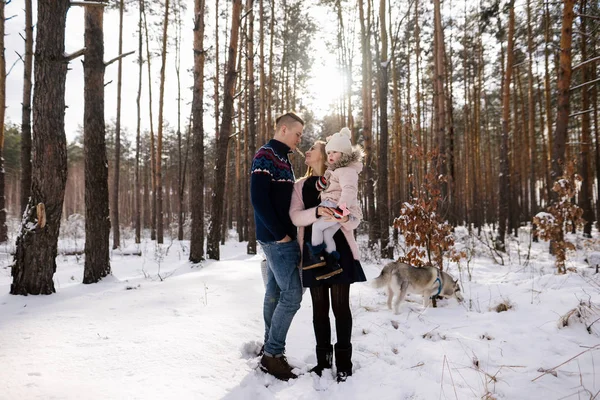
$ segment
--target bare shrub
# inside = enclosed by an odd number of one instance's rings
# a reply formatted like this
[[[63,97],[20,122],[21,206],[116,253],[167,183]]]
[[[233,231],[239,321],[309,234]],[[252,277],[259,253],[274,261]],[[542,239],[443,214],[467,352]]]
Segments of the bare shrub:
[[[505,312],[513,308],[514,307],[511,303],[511,302],[507,300],[503,300],[502,302],[493,307],[492,306],[492,310],[498,313]]]
[[[559,329],[576,324],[582,324],[586,329],[589,334],[593,334],[600,337],[600,328],[594,324],[600,320],[600,306],[591,302],[591,300],[586,301],[580,300],[579,304],[574,308],[570,310],[559,318],[558,323]]]
[[[438,173],[433,160],[438,158],[435,151],[428,152],[425,156],[417,146],[411,153],[411,157],[416,158],[426,157],[427,161],[431,166],[424,178],[422,184],[414,187],[411,200],[402,204],[400,215],[394,221],[394,227],[399,229],[405,239],[408,251],[400,260],[414,266],[434,265],[443,271],[443,258],[447,257],[456,262],[467,256],[464,251],[459,252],[454,248],[455,240],[452,227],[448,222],[443,220],[440,210],[444,202],[441,190],[443,183],[447,181],[446,177]],[[409,177],[412,181],[414,176]]]
[[[555,257],[555,264],[559,274],[566,274],[565,264],[567,252],[575,249],[575,245],[565,238],[565,232],[568,227],[581,227],[583,223],[582,215],[584,211],[574,203],[573,200],[579,191],[582,180],[580,176],[574,172],[575,168],[573,162],[568,162],[564,169],[563,176],[554,183],[552,190],[557,194],[554,199],[547,208],[547,212],[540,212],[533,219],[534,224],[538,225],[538,234],[541,239],[546,241],[550,241],[550,251]]]

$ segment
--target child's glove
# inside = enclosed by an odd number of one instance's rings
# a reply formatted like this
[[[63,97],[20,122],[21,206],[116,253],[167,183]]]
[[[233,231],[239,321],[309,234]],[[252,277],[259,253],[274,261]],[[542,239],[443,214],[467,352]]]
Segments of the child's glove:
[[[322,176],[318,178],[315,184],[317,190],[320,191],[324,191],[329,185],[329,183],[326,177],[324,176]]]
[[[332,208],[333,214],[335,218],[340,220],[344,218],[345,216],[350,215],[350,211],[347,208],[345,203],[344,203],[335,208]]]

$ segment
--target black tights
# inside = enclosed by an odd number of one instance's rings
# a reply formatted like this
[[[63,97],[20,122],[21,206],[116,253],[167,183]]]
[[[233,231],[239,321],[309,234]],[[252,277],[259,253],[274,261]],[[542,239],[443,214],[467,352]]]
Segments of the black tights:
[[[331,329],[329,315],[329,294],[331,290],[331,303],[335,319],[338,347],[348,348],[351,344],[352,316],[349,303],[349,298],[350,284],[334,284],[330,286],[324,285],[310,288],[313,307],[313,324],[316,340],[317,347],[327,347],[331,345]]]

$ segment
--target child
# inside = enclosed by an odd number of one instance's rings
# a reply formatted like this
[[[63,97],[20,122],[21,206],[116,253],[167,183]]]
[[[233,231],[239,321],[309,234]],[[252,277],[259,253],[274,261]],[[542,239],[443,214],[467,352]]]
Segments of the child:
[[[317,190],[321,191],[321,202],[319,206],[331,208],[336,219],[341,220],[345,217],[354,218],[362,216],[358,200],[358,175],[362,169],[362,162],[363,152],[360,146],[351,146],[351,131],[346,127],[339,132],[332,135],[326,145],[327,163],[329,167],[323,176],[316,183]],[[328,220],[324,217],[320,217],[312,226],[311,250],[314,256],[318,256],[324,249],[326,253],[324,273],[316,277],[317,280],[329,278],[342,272],[342,268],[337,264],[340,256],[336,250],[336,246],[333,236],[341,226],[340,222]],[[307,269],[324,265],[318,262],[305,268]]]

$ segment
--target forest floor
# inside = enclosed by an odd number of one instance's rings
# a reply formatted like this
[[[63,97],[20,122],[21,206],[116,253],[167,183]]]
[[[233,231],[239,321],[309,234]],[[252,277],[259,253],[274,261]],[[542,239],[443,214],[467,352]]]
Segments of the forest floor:
[[[259,372],[255,355],[263,338],[262,305],[264,290],[260,270],[261,256],[246,256],[246,243],[237,241],[233,233],[221,251],[221,260],[192,264],[187,261],[189,242],[169,241],[158,247],[148,237],[135,246],[130,234],[125,235],[126,248],[111,252],[112,275],[96,285],[82,285],[83,263],[81,256],[58,256],[55,279],[56,293],[50,296],[9,296],[12,241],[0,248],[0,399],[368,399],[581,399],[600,398],[600,339],[600,274],[584,260],[593,258],[598,241],[572,236],[579,250],[569,256],[567,275],[557,275],[546,243],[531,243],[527,230],[508,241],[509,252],[501,259],[489,249],[485,242],[460,227],[457,231],[458,243],[469,255],[469,261],[448,264],[447,271],[461,281],[465,302],[459,303],[454,299],[439,301],[437,308],[423,308],[421,296],[410,295],[397,316],[387,308],[385,289],[373,289],[368,282],[352,285],[351,306],[353,317],[354,375],[340,385],[327,370],[322,379],[307,372],[316,362],[310,295],[307,291],[290,329],[287,342],[287,357],[301,377],[285,383]],[[63,230],[58,251],[84,248],[80,226]],[[363,249],[363,266],[369,280],[377,276],[385,263]],[[124,251],[141,250],[142,256],[123,255]],[[560,322],[570,314],[566,328]]]

